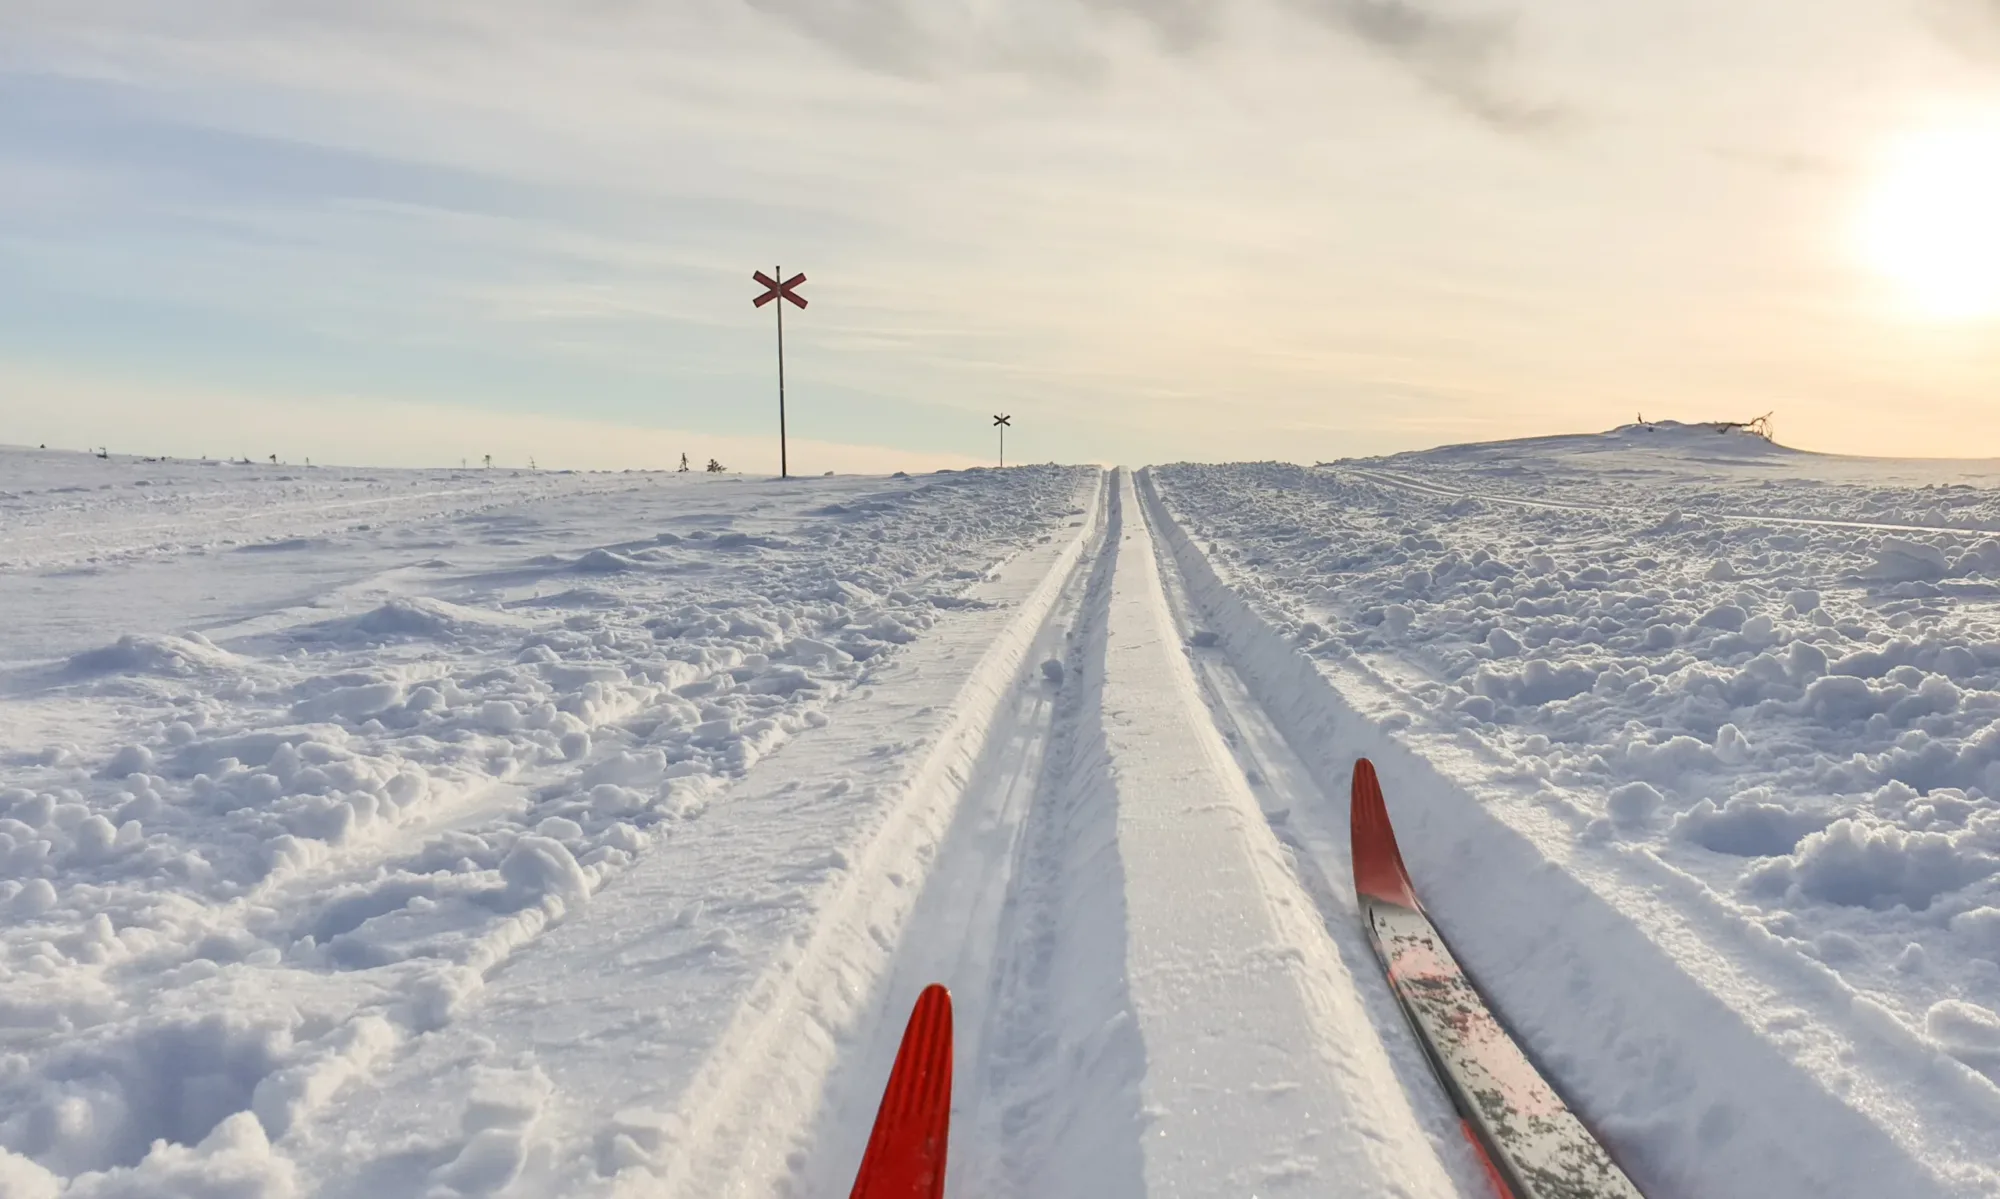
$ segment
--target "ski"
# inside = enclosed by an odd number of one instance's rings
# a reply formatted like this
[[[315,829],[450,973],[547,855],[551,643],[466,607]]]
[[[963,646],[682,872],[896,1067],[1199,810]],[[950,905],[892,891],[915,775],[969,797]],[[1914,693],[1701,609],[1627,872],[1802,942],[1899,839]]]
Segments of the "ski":
[[[1364,758],[1356,761],[1352,786],[1352,860],[1358,901],[1364,924],[1401,1008],[1461,1118],[1462,1127],[1501,1199],[1643,1199],[1640,1193],[1600,1143],[1542,1077],[1486,1004],[1424,911],[1405,869],[1373,764]]]
[[[910,1018],[888,1081],[850,1199],[941,1199],[944,1190],[953,1065],[953,1018],[950,994],[942,985],[932,984],[921,993]]]

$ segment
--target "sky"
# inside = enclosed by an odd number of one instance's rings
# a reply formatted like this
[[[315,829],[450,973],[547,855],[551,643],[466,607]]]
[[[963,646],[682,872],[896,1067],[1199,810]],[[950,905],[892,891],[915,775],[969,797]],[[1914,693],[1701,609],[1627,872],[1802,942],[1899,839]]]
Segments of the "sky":
[[[327,461],[638,467],[717,457],[733,469],[776,470],[776,368],[773,309],[753,307],[752,270],[804,271],[810,308],[786,315],[787,410],[794,472],[911,469],[993,461],[993,414],[1010,413],[1009,461],[1321,460],[1472,440],[1603,429],[1634,419],[1772,419],[1783,442],[1839,453],[2000,457],[2000,201],[2000,0],[1526,0],[137,0],[0,0],[0,442]]]

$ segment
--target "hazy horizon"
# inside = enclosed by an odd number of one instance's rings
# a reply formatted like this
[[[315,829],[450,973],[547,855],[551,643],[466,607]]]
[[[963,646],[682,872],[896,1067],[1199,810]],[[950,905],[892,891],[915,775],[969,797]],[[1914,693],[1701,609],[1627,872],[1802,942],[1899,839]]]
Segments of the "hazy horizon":
[[[1799,15],[1703,0],[1669,10],[1437,0],[1023,0],[1014,6],[753,0],[571,6],[528,0],[297,7],[273,0],[15,0],[0,28],[0,442],[384,464],[508,458],[586,468],[721,458],[734,469],[776,469],[772,310],[751,308],[753,269],[805,271],[811,308],[786,315],[786,371],[794,471],[927,469],[992,461],[991,413],[1010,412],[1009,461],[1316,460],[1663,420],[1745,419],[1773,410],[1782,443],[1832,453],[1966,458],[2000,455],[2000,226],[2000,10],[1991,0],[1836,1]]]

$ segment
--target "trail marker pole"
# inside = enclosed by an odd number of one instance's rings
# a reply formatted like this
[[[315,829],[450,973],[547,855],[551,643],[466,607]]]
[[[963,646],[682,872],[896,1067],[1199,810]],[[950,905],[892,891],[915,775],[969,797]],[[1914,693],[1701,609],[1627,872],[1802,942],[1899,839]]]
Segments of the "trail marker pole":
[[[998,430],[999,442],[999,466],[1004,469],[1004,440],[1006,428],[1011,426],[1011,414],[995,414],[993,418],[994,424]]]
[[[782,269],[775,266],[773,274],[767,277],[761,270],[753,272],[753,280],[768,289],[753,300],[753,306],[760,307],[777,300],[787,301],[804,310],[808,302],[795,292],[795,288],[807,280],[803,272],[781,283]],[[781,478],[788,478],[783,351],[783,303],[777,303],[777,340],[780,430]]]

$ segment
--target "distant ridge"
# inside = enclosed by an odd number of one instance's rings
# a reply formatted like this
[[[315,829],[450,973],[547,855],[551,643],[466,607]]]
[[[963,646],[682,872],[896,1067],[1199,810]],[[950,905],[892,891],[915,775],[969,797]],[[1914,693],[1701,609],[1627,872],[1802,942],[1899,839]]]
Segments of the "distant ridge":
[[[1419,457],[1429,460],[1501,457],[1528,451],[1563,454],[1597,454],[1644,450],[1690,457],[1725,457],[1736,459],[1802,455],[1811,453],[1777,443],[1734,422],[1687,423],[1665,420],[1628,423],[1603,432],[1548,435],[1495,441],[1458,443],[1417,451],[1408,451],[1367,460],[1387,462]]]

